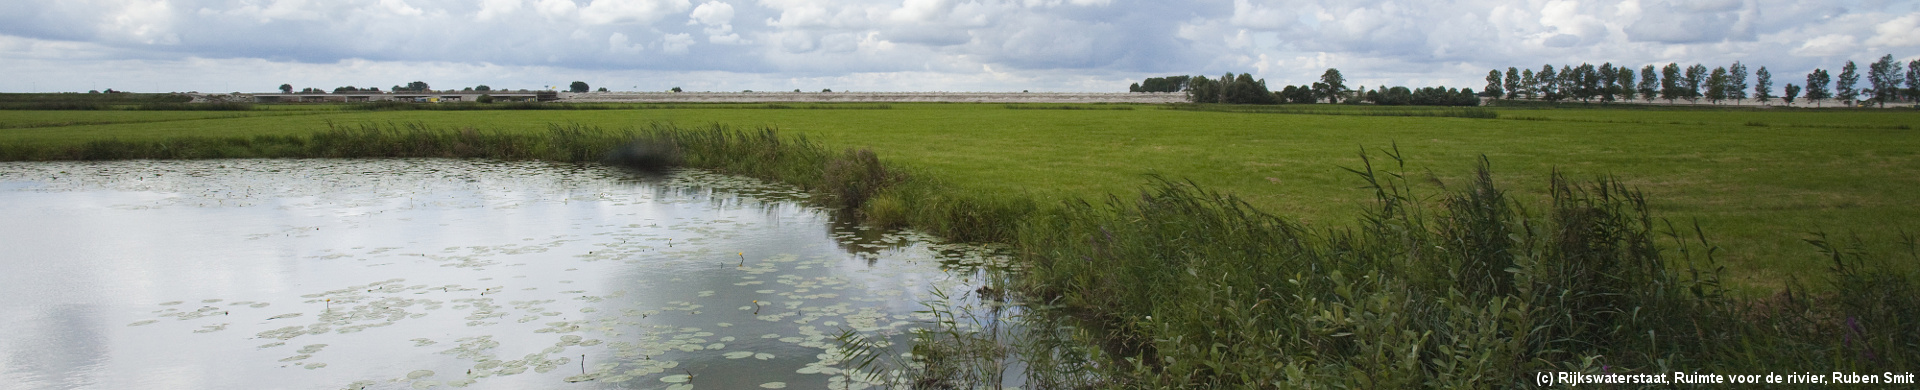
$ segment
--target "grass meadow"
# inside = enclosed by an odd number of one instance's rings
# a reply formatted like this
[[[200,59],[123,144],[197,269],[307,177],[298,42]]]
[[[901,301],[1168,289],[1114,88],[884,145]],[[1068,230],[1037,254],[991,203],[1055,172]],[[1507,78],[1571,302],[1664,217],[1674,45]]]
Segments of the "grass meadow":
[[[1688,226],[1696,221],[1719,250],[1718,257],[1736,294],[1758,296],[1775,292],[1797,276],[1818,274],[1831,266],[1807,240],[1819,231],[1840,237],[1857,235],[1868,245],[1891,244],[1900,232],[1920,232],[1920,208],[1911,203],[1920,191],[1920,140],[1910,127],[1920,126],[1920,112],[1893,110],[1566,108],[1492,108],[1498,119],[1366,115],[1364,106],[1324,106],[1314,113],[1212,111],[1124,105],[1044,105],[1032,110],[999,104],[779,105],[679,105],[603,105],[577,110],[360,110],[344,105],[264,105],[252,111],[0,111],[0,147],[42,151],[103,140],[141,142],[183,137],[301,136],[336,126],[375,125],[533,133],[560,124],[616,129],[641,127],[654,122],[770,127],[836,148],[868,148],[886,160],[938,179],[955,191],[1031,199],[1046,208],[1067,200],[1138,194],[1153,174],[1238,197],[1256,209],[1297,221],[1309,229],[1349,227],[1374,198],[1358,176],[1342,168],[1361,167],[1360,151],[1397,147],[1417,177],[1414,193],[1429,197],[1467,185],[1480,155],[1486,155],[1498,185],[1523,204],[1546,204],[1552,174],[1583,179],[1610,177],[1645,194],[1653,214]],[[35,159],[23,151],[8,158]]]

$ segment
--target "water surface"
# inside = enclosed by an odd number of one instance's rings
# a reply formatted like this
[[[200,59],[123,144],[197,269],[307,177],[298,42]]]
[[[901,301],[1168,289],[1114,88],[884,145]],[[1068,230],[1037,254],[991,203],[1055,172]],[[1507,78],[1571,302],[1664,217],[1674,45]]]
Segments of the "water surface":
[[[975,286],[968,266],[1005,261],[985,247],[937,243],[925,236],[836,225],[824,211],[801,205],[806,195],[763,182],[688,170],[651,178],[601,166],[473,160],[402,159],[398,160],[253,160],[0,163],[0,283],[0,388],[690,388],[864,388],[869,382],[843,374],[833,337],[848,329],[898,342],[925,317],[915,313],[935,290],[964,292]]]

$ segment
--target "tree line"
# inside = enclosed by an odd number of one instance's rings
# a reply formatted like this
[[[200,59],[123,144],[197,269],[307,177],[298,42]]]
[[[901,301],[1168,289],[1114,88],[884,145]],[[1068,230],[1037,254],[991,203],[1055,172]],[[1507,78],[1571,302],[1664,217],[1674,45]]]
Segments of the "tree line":
[[[1362,86],[1357,90],[1348,88],[1343,74],[1335,68],[1329,68],[1314,83],[1299,85],[1287,85],[1279,91],[1272,91],[1264,79],[1255,79],[1250,73],[1238,74],[1230,72],[1214,80],[1204,76],[1174,76],[1150,78],[1129,87],[1130,92],[1186,92],[1189,101],[1194,103],[1259,104],[1368,103],[1382,105],[1478,106],[1481,101],[1471,88],[1424,87],[1415,89],[1383,86],[1371,91]]]
[[[1534,99],[1554,102],[1566,100],[1613,102],[1639,99],[1649,102],[1665,100],[1670,104],[1682,99],[1694,104],[1703,99],[1715,104],[1749,99],[1748,66],[1737,61],[1730,65],[1707,69],[1702,63],[1684,67],[1676,63],[1646,65],[1637,71],[1629,66],[1615,66],[1609,62],[1596,67],[1585,63],[1578,66],[1562,65],[1557,70],[1549,63],[1538,70],[1509,67],[1504,73],[1498,69],[1489,70],[1481,96],[1496,99]],[[1868,85],[1861,89],[1857,64],[1847,60],[1836,81],[1825,69],[1816,69],[1806,76],[1804,84],[1786,84],[1781,95],[1774,95],[1772,73],[1764,66],[1753,72],[1752,98],[1766,104],[1777,98],[1791,106],[1804,92],[1805,99],[1816,104],[1832,99],[1848,104],[1879,104],[1920,101],[1920,59],[1902,64],[1887,55],[1868,66]]]

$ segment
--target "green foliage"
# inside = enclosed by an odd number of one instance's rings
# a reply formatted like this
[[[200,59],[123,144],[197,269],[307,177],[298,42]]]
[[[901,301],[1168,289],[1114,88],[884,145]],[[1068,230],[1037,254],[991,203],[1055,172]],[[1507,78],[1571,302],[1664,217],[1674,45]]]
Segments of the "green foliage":
[[[1514,99],[1521,95],[1524,87],[1520,72],[1516,67],[1509,67],[1504,77],[1503,84],[1506,99]]]
[[[1763,103],[1769,102],[1774,97],[1772,93],[1772,87],[1771,72],[1764,66],[1754,73],[1756,77],[1754,88],[1753,97]]]
[[[1690,102],[1695,101],[1704,96],[1701,89],[1703,85],[1707,80],[1708,74],[1707,68],[1704,65],[1696,64],[1685,69],[1685,73],[1680,85],[1681,91]]]
[[[1195,103],[1256,104],[1279,104],[1278,99],[1267,87],[1264,79],[1256,80],[1249,74],[1239,74],[1227,73],[1219,79],[1209,79],[1204,76],[1196,76],[1189,80],[1189,86],[1187,90],[1189,101]]]
[[[1402,105],[1443,106],[1476,106],[1480,105],[1479,95],[1475,94],[1469,89],[1457,89],[1442,87],[1425,87],[1411,90],[1405,87],[1398,86],[1367,94],[1368,101],[1381,105],[1393,106]]]
[[[1660,88],[1672,82],[1663,80],[1662,73],[1656,73],[1654,65],[1647,65],[1641,69],[1639,76],[1641,80],[1636,90],[1644,101],[1651,102],[1661,95],[1657,94],[1665,90]]]
[[[1129,92],[1158,92],[1169,93],[1185,91],[1192,76],[1172,76],[1148,78],[1141,83],[1134,84],[1129,88]]]
[[[1857,100],[1860,92],[1856,87],[1859,78],[1856,64],[1852,61],[1847,61],[1843,67],[1835,85],[1835,97],[1844,102],[1852,102]]]
[[[1337,69],[1329,68],[1320,76],[1314,92],[1321,98],[1325,99],[1330,103],[1338,103],[1344,97],[1344,93],[1349,90],[1344,84],[1346,80],[1342,74]]]
[[[1832,94],[1827,87],[1831,84],[1831,79],[1828,72],[1823,69],[1816,69],[1807,76],[1804,87],[1806,100],[1813,102],[1817,104],[1822,101],[1831,98]]]
[[[1871,101],[1879,104],[1883,107],[1888,101],[1897,101],[1902,92],[1900,86],[1904,81],[1904,76],[1898,64],[1892,59],[1891,55],[1886,55],[1869,66],[1869,83],[1871,87],[1867,92],[1872,96]]]
[[[1727,70],[1723,67],[1718,67],[1713,70],[1706,79],[1707,89],[1705,95],[1710,102],[1717,103],[1730,98],[1729,94],[1731,90],[1729,83],[1729,76]]]
[[[1502,75],[1498,69],[1490,71],[1486,79],[1487,84],[1482,91],[1482,95],[1493,98],[1499,98],[1505,95],[1505,90],[1502,83],[1503,79]]]
[[[1726,99],[1743,100],[1747,98],[1747,84],[1748,71],[1746,66],[1737,60],[1732,65],[1728,67],[1728,76],[1725,80]]]
[[[397,92],[424,92],[431,91],[430,85],[422,81],[413,81],[404,86],[394,86],[390,88],[390,91]]]
[[[589,92],[590,88],[588,84],[584,82],[580,81],[575,81],[569,84],[569,91],[576,93],[582,93]]]

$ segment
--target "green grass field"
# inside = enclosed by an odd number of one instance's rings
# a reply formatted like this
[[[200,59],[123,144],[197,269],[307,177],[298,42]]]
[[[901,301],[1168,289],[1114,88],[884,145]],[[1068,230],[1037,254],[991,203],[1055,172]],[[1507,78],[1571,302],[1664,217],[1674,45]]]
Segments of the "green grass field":
[[[561,122],[620,129],[656,121],[776,127],[836,147],[869,147],[888,160],[920,170],[960,190],[1031,196],[1047,204],[1058,200],[1135,194],[1154,172],[1239,196],[1261,209],[1317,227],[1350,226],[1372,193],[1346,167],[1359,167],[1359,150],[1397,146],[1418,170],[1430,171],[1436,181],[1452,188],[1463,186],[1480,154],[1490,158],[1497,181],[1532,208],[1544,201],[1546,177],[1556,169],[1577,179],[1611,175],[1645,192],[1657,214],[1684,225],[1696,220],[1721,249],[1720,258],[1734,284],[1755,295],[1774,290],[1791,278],[1817,274],[1828,265],[1804,239],[1816,230],[1891,245],[1899,231],[1920,232],[1920,209],[1911,202],[1920,191],[1920,140],[1910,128],[1920,125],[1920,112],[1902,110],[1496,109],[1502,119],[1207,112],[1139,106],[1132,110],[1010,109],[1001,104],[895,104],[877,109],[747,109],[747,105],[612,110],[354,111],[331,106],[268,106],[248,112],[109,111],[0,111],[0,144],[58,146],[104,139],[139,141],[185,136],[297,135],[326,129],[328,124],[421,122],[435,127],[536,131]],[[1324,106],[1328,110],[1369,110],[1362,106]]]

